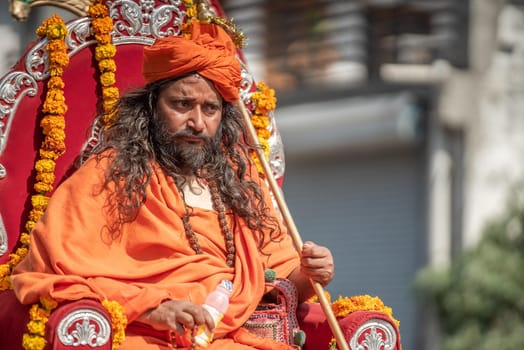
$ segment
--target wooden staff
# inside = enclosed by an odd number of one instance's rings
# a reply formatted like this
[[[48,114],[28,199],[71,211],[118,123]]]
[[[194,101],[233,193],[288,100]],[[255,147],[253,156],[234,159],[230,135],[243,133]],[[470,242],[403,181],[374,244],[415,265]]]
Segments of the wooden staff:
[[[237,105],[243,116],[245,125],[251,142],[257,146],[257,155],[268,181],[284,219],[295,246],[299,254],[302,250],[303,242],[278,185],[264,153],[264,151],[260,145],[255,129],[251,121],[250,114],[247,110],[242,100],[238,100]],[[339,349],[344,350],[349,350],[348,344],[342,332],[327,298],[326,298],[323,286],[319,283],[310,279],[321,306],[327,318],[328,323],[335,337]]]

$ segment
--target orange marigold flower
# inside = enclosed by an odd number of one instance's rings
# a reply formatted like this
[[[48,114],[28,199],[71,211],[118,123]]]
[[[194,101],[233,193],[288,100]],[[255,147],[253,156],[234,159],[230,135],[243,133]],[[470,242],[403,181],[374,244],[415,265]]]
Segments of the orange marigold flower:
[[[256,132],[258,137],[263,139],[266,140],[270,137],[271,134],[269,130],[265,129],[257,129]]]
[[[44,159],[52,160],[56,160],[59,156],[54,150],[48,150],[40,149],[39,152],[41,158]]]
[[[110,59],[104,59],[98,62],[98,63],[100,71],[105,72],[115,72],[116,70],[116,64],[114,60]]]
[[[252,123],[255,128],[266,128],[270,125],[270,121],[268,117],[259,115],[255,115],[251,117],[251,119]]]
[[[54,51],[49,53],[49,58],[50,62],[53,66],[55,65],[61,67],[66,67],[69,62],[69,57],[66,52],[56,51]]]
[[[55,76],[53,77],[52,77],[48,80],[47,85],[48,89],[63,89],[65,86],[64,81],[59,77]]]
[[[88,11],[88,16],[92,18],[96,18],[106,16],[108,15],[108,10],[107,6],[101,3],[96,3],[98,4],[91,5]]]
[[[93,33],[96,35],[102,34],[106,34],[110,33],[113,29],[113,23],[112,19],[108,16],[103,16],[105,17],[96,18],[92,20],[92,25]]]
[[[102,85],[103,86],[108,87],[113,85],[114,83],[115,85],[115,74],[112,72],[105,72],[100,75],[100,81]]]
[[[52,129],[59,129],[64,130],[65,128],[65,120],[62,116],[58,117],[54,115],[47,115],[42,118],[40,125],[43,131],[44,135],[46,135],[50,133]]]

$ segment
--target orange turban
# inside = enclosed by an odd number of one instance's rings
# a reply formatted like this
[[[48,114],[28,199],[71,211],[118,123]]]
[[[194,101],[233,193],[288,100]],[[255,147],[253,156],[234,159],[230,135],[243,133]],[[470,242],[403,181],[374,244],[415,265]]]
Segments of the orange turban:
[[[147,84],[156,81],[167,78],[181,76],[188,73],[195,72],[212,81],[215,87],[225,101],[232,102],[238,100],[241,80],[241,66],[235,56],[236,48],[229,35],[220,27],[214,24],[192,23],[191,38],[177,36],[158,38],[152,46],[143,48],[143,76]]]

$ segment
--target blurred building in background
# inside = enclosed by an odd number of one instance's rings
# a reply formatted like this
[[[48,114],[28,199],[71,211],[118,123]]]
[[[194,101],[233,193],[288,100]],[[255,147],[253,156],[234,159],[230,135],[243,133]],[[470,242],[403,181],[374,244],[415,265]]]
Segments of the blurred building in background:
[[[438,333],[433,320],[416,301],[412,286],[414,274],[423,266],[447,266],[460,252],[476,243],[486,222],[503,210],[509,188],[524,175],[524,0],[509,0],[223,0],[223,8],[248,37],[245,57],[254,76],[276,90],[278,101],[276,116],[286,153],[285,197],[302,237],[330,247],[335,257],[336,277],[328,289],[333,297],[361,294],[379,295],[400,320],[404,349],[438,349]],[[15,46],[0,53],[2,75],[34,36],[34,30],[44,18],[56,11],[67,19],[73,15],[51,8],[36,8],[27,22],[19,23],[10,18],[6,10],[0,11],[0,32]]]

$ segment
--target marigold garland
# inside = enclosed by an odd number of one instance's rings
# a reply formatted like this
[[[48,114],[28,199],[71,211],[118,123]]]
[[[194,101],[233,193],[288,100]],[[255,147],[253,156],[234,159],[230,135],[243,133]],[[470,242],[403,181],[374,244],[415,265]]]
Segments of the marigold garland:
[[[26,350],[43,350],[47,342],[45,339],[45,327],[51,313],[57,306],[57,302],[48,297],[41,297],[40,302],[32,305],[29,312],[30,320],[27,325],[29,333],[23,334],[22,345]]]
[[[55,178],[54,171],[56,159],[65,152],[65,126],[64,115],[67,111],[63,91],[64,85],[61,75],[65,66],[70,62],[64,40],[67,34],[67,28],[63,20],[58,15],[54,15],[45,21],[37,30],[38,35],[47,39],[46,49],[48,53],[50,80],[48,80],[46,97],[42,109],[44,115],[40,123],[44,137],[39,152],[39,159],[35,162],[36,181],[33,187],[37,193],[31,197],[32,208],[28,216],[28,220],[25,225],[26,232],[21,232],[19,241],[20,245],[14,253],[10,254],[8,263],[0,265],[0,290],[5,290],[11,288],[10,275],[15,266],[27,255],[29,243],[29,234],[47,206],[48,200],[47,193],[52,191]]]
[[[110,314],[113,334],[112,350],[116,350],[125,339],[125,329],[127,325],[127,318],[125,315],[124,309],[122,305],[115,301],[103,300],[102,304]]]
[[[251,100],[253,104],[253,108],[251,118],[252,123],[256,132],[260,145],[262,148],[267,159],[269,160],[270,149],[269,142],[269,138],[271,137],[271,133],[269,129],[270,125],[270,114],[276,109],[276,102],[275,91],[267,86],[264,82],[258,82],[256,86],[257,90],[251,95]],[[254,151],[251,156],[255,163],[260,174],[264,176],[264,170],[257,155]]]
[[[95,58],[98,64],[100,85],[102,97],[102,106],[104,114],[103,124],[110,125],[113,121],[114,113],[111,113],[113,108],[119,97],[119,90],[115,85],[116,81],[115,74],[117,66],[113,58],[116,54],[117,50],[115,45],[113,45],[111,33],[113,29],[113,21],[109,15],[109,10],[104,0],[94,0],[91,4],[88,11],[88,15],[91,19],[92,32],[97,42],[95,50]]]
[[[40,123],[44,137],[39,152],[39,158],[35,163],[36,181],[33,187],[37,193],[31,197],[32,208],[28,216],[28,220],[25,225],[27,232],[21,233],[19,241],[21,245],[14,254],[10,254],[9,269],[2,268],[2,279],[1,288],[10,288],[9,276],[4,276],[4,272],[11,274],[12,270],[27,253],[30,239],[29,233],[44,212],[49,201],[48,193],[53,191],[55,178],[54,172],[57,158],[65,152],[65,114],[67,110],[63,89],[65,85],[61,76],[64,69],[69,63],[69,58],[64,40],[68,33],[65,21],[55,14],[43,22],[36,32],[40,37],[47,38],[48,42],[45,48],[48,54],[49,70],[50,77],[47,83],[47,91],[45,100],[42,106],[43,117]],[[23,334],[22,346],[27,350],[41,350],[46,346],[45,333],[45,326],[51,311],[58,305],[53,299],[42,297],[39,303],[32,305],[30,312],[30,320],[27,326],[28,333]]]
[[[382,300],[377,296],[373,297],[369,295],[356,295],[358,296],[347,297],[339,296],[339,298],[330,305],[336,318],[342,318],[356,311],[376,311],[381,312],[389,316],[396,325],[398,327],[401,323],[393,317],[392,309],[384,304]],[[337,350],[336,339],[332,338],[329,345],[329,350]]]

